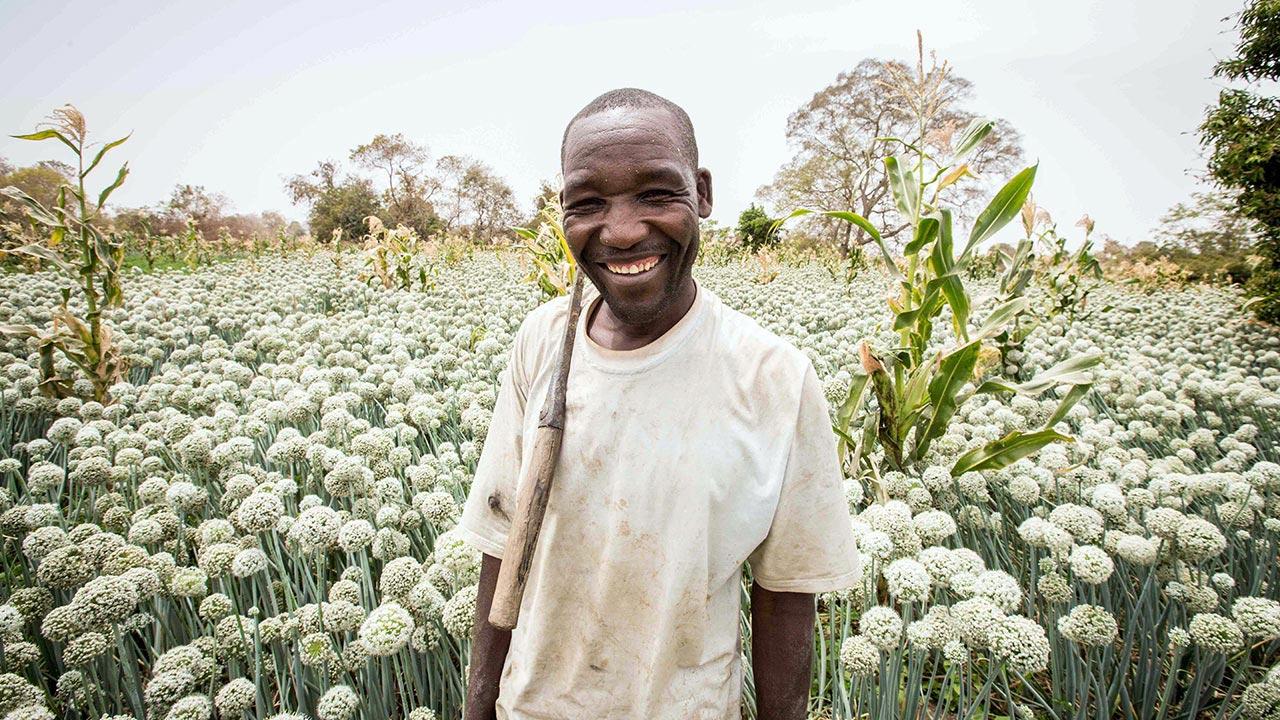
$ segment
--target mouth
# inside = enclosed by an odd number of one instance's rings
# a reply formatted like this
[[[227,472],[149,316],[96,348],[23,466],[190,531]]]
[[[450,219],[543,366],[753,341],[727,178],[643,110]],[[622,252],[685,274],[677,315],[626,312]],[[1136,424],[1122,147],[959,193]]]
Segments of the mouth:
[[[619,262],[599,262],[598,265],[606,269],[610,275],[618,278],[637,279],[653,274],[658,267],[665,261],[666,254],[656,254]]]

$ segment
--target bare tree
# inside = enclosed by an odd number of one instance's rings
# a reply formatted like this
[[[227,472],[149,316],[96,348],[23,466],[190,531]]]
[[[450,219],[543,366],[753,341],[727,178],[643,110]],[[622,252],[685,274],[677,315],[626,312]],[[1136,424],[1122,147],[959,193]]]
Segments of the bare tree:
[[[927,122],[923,128],[916,119],[912,69],[897,61],[866,59],[818,93],[788,118],[786,136],[795,154],[757,194],[781,213],[799,207],[854,211],[882,227],[887,238],[893,238],[909,226],[895,209],[883,163],[886,157],[900,152],[902,146],[885,138],[897,138],[935,152],[949,152],[951,138],[977,116],[957,106],[971,94],[972,83],[953,74],[943,73],[941,84],[929,88]],[[1014,169],[1022,153],[1017,132],[1002,119],[968,163],[974,174],[999,178]],[[852,246],[870,240],[854,225],[815,216],[808,226],[847,254]],[[962,183],[943,192],[947,202],[965,212],[987,192],[989,183]]]
[[[519,221],[519,212],[511,188],[486,164],[471,157],[450,155],[441,158],[436,164],[434,202],[439,218],[441,231],[445,234],[464,234],[477,242],[493,242],[499,234]]]
[[[299,174],[291,176],[285,179],[285,189],[293,204],[312,204],[327,192],[334,190],[338,184],[338,165],[332,160],[319,161],[316,169],[305,175]]]
[[[350,158],[358,167],[385,175],[387,184],[385,191],[387,207],[395,208],[400,204],[405,184],[415,182],[423,173],[429,156],[426,148],[406,138],[400,132],[393,135],[378,134],[368,143],[360,145],[351,151]],[[397,181],[401,186],[401,192],[397,192]]]

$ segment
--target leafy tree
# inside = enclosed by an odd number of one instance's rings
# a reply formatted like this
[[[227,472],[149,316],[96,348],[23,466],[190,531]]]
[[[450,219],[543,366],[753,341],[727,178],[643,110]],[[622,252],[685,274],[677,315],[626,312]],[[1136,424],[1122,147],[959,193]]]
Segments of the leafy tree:
[[[508,184],[484,163],[476,162],[468,170],[462,181],[463,190],[470,201],[470,222],[467,233],[474,243],[492,243],[505,236],[509,228],[518,221],[519,215],[514,193]]]
[[[334,236],[334,230],[341,230],[341,238],[354,239],[362,237],[366,229],[365,218],[382,214],[383,210],[377,194],[366,179],[351,179],[330,189],[317,198],[310,210],[309,221],[312,237],[321,242],[329,242]]]
[[[7,172],[0,173],[0,187],[11,186],[16,187],[46,207],[54,206],[60,187],[72,181],[75,171],[67,172],[70,168],[61,163],[53,163],[45,161],[32,166],[14,169],[10,166]],[[33,242],[40,234],[29,219],[22,204],[10,198],[0,196],[0,247]]]
[[[343,238],[353,240],[364,236],[366,228],[365,218],[371,215],[382,216],[385,211],[370,181],[357,177],[341,178],[339,167],[334,161],[320,161],[313,171],[305,175],[295,175],[287,178],[285,184],[286,192],[295,204],[309,205],[308,220],[312,237],[319,242],[329,242],[333,237],[334,230],[341,229]]]
[[[1244,282],[1251,276],[1249,256],[1257,239],[1253,221],[1241,213],[1235,193],[1218,189],[1194,192],[1189,201],[1176,203],[1161,219],[1155,234],[1162,256],[1186,269],[1191,281],[1226,279],[1231,282]]]
[[[1247,287],[1258,318],[1272,322],[1280,322],[1280,97],[1265,92],[1263,83],[1280,80],[1280,0],[1249,0],[1237,20],[1240,36],[1235,56],[1219,62],[1213,70],[1217,77],[1248,83],[1252,88],[1225,88],[1220,92],[1217,105],[1210,108],[1200,128],[1201,142],[1209,150],[1208,169],[1215,181],[1223,187],[1236,191],[1236,204],[1242,215],[1256,222],[1260,238],[1258,247],[1262,260],[1253,273]]]
[[[903,63],[894,60],[864,59],[852,70],[841,74],[789,117],[785,134],[795,154],[757,195],[779,208],[803,207],[852,210],[883,228],[883,238],[893,238],[912,226],[895,208],[883,160],[903,147],[882,138],[898,138],[930,153],[948,155],[954,137],[977,117],[957,105],[971,94],[972,83],[948,72],[926,77]],[[1015,169],[1022,153],[1017,132],[1006,121],[996,121],[986,140],[956,172],[963,175],[1004,176]],[[807,219],[814,231],[825,236],[847,256],[852,246],[869,242],[870,236],[861,228],[820,215]],[[941,198],[966,217],[990,191],[984,182],[951,182],[941,192]]]
[[[780,232],[775,226],[774,221],[762,208],[753,203],[739,215],[737,232],[745,249],[752,253],[758,252],[761,248],[777,246],[780,241]]]

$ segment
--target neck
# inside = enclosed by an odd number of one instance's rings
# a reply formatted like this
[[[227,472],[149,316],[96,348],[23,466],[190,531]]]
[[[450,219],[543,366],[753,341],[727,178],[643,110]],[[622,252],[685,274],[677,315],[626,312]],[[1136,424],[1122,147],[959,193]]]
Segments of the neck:
[[[626,323],[613,314],[604,298],[587,320],[587,335],[599,345],[610,350],[621,351],[638,349],[656,340],[668,331],[686,315],[692,306],[698,290],[691,276],[682,288],[678,297],[668,310],[651,322],[643,325],[635,325]]]

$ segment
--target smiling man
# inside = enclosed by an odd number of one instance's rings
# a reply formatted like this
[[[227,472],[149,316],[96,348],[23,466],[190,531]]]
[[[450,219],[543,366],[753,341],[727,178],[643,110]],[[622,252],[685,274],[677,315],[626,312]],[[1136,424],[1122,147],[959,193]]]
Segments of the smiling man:
[[[598,292],[585,294],[568,387],[566,422],[556,477],[515,632],[506,634],[486,621],[520,482],[526,481],[540,406],[552,380],[568,313],[567,297],[545,304],[528,315],[518,332],[459,529],[483,555],[465,718],[564,719],[738,720],[742,688],[739,590],[744,564],[751,569],[752,655],[759,717],[763,720],[802,720],[807,706],[816,593],[846,588],[858,581],[860,569],[821,383],[806,355],[723,302],[691,276],[699,245],[699,223],[712,209],[712,175],[699,165],[692,124],[679,106],[644,90],[614,90],[592,101],[568,123],[562,145],[564,227],[573,255]]]

